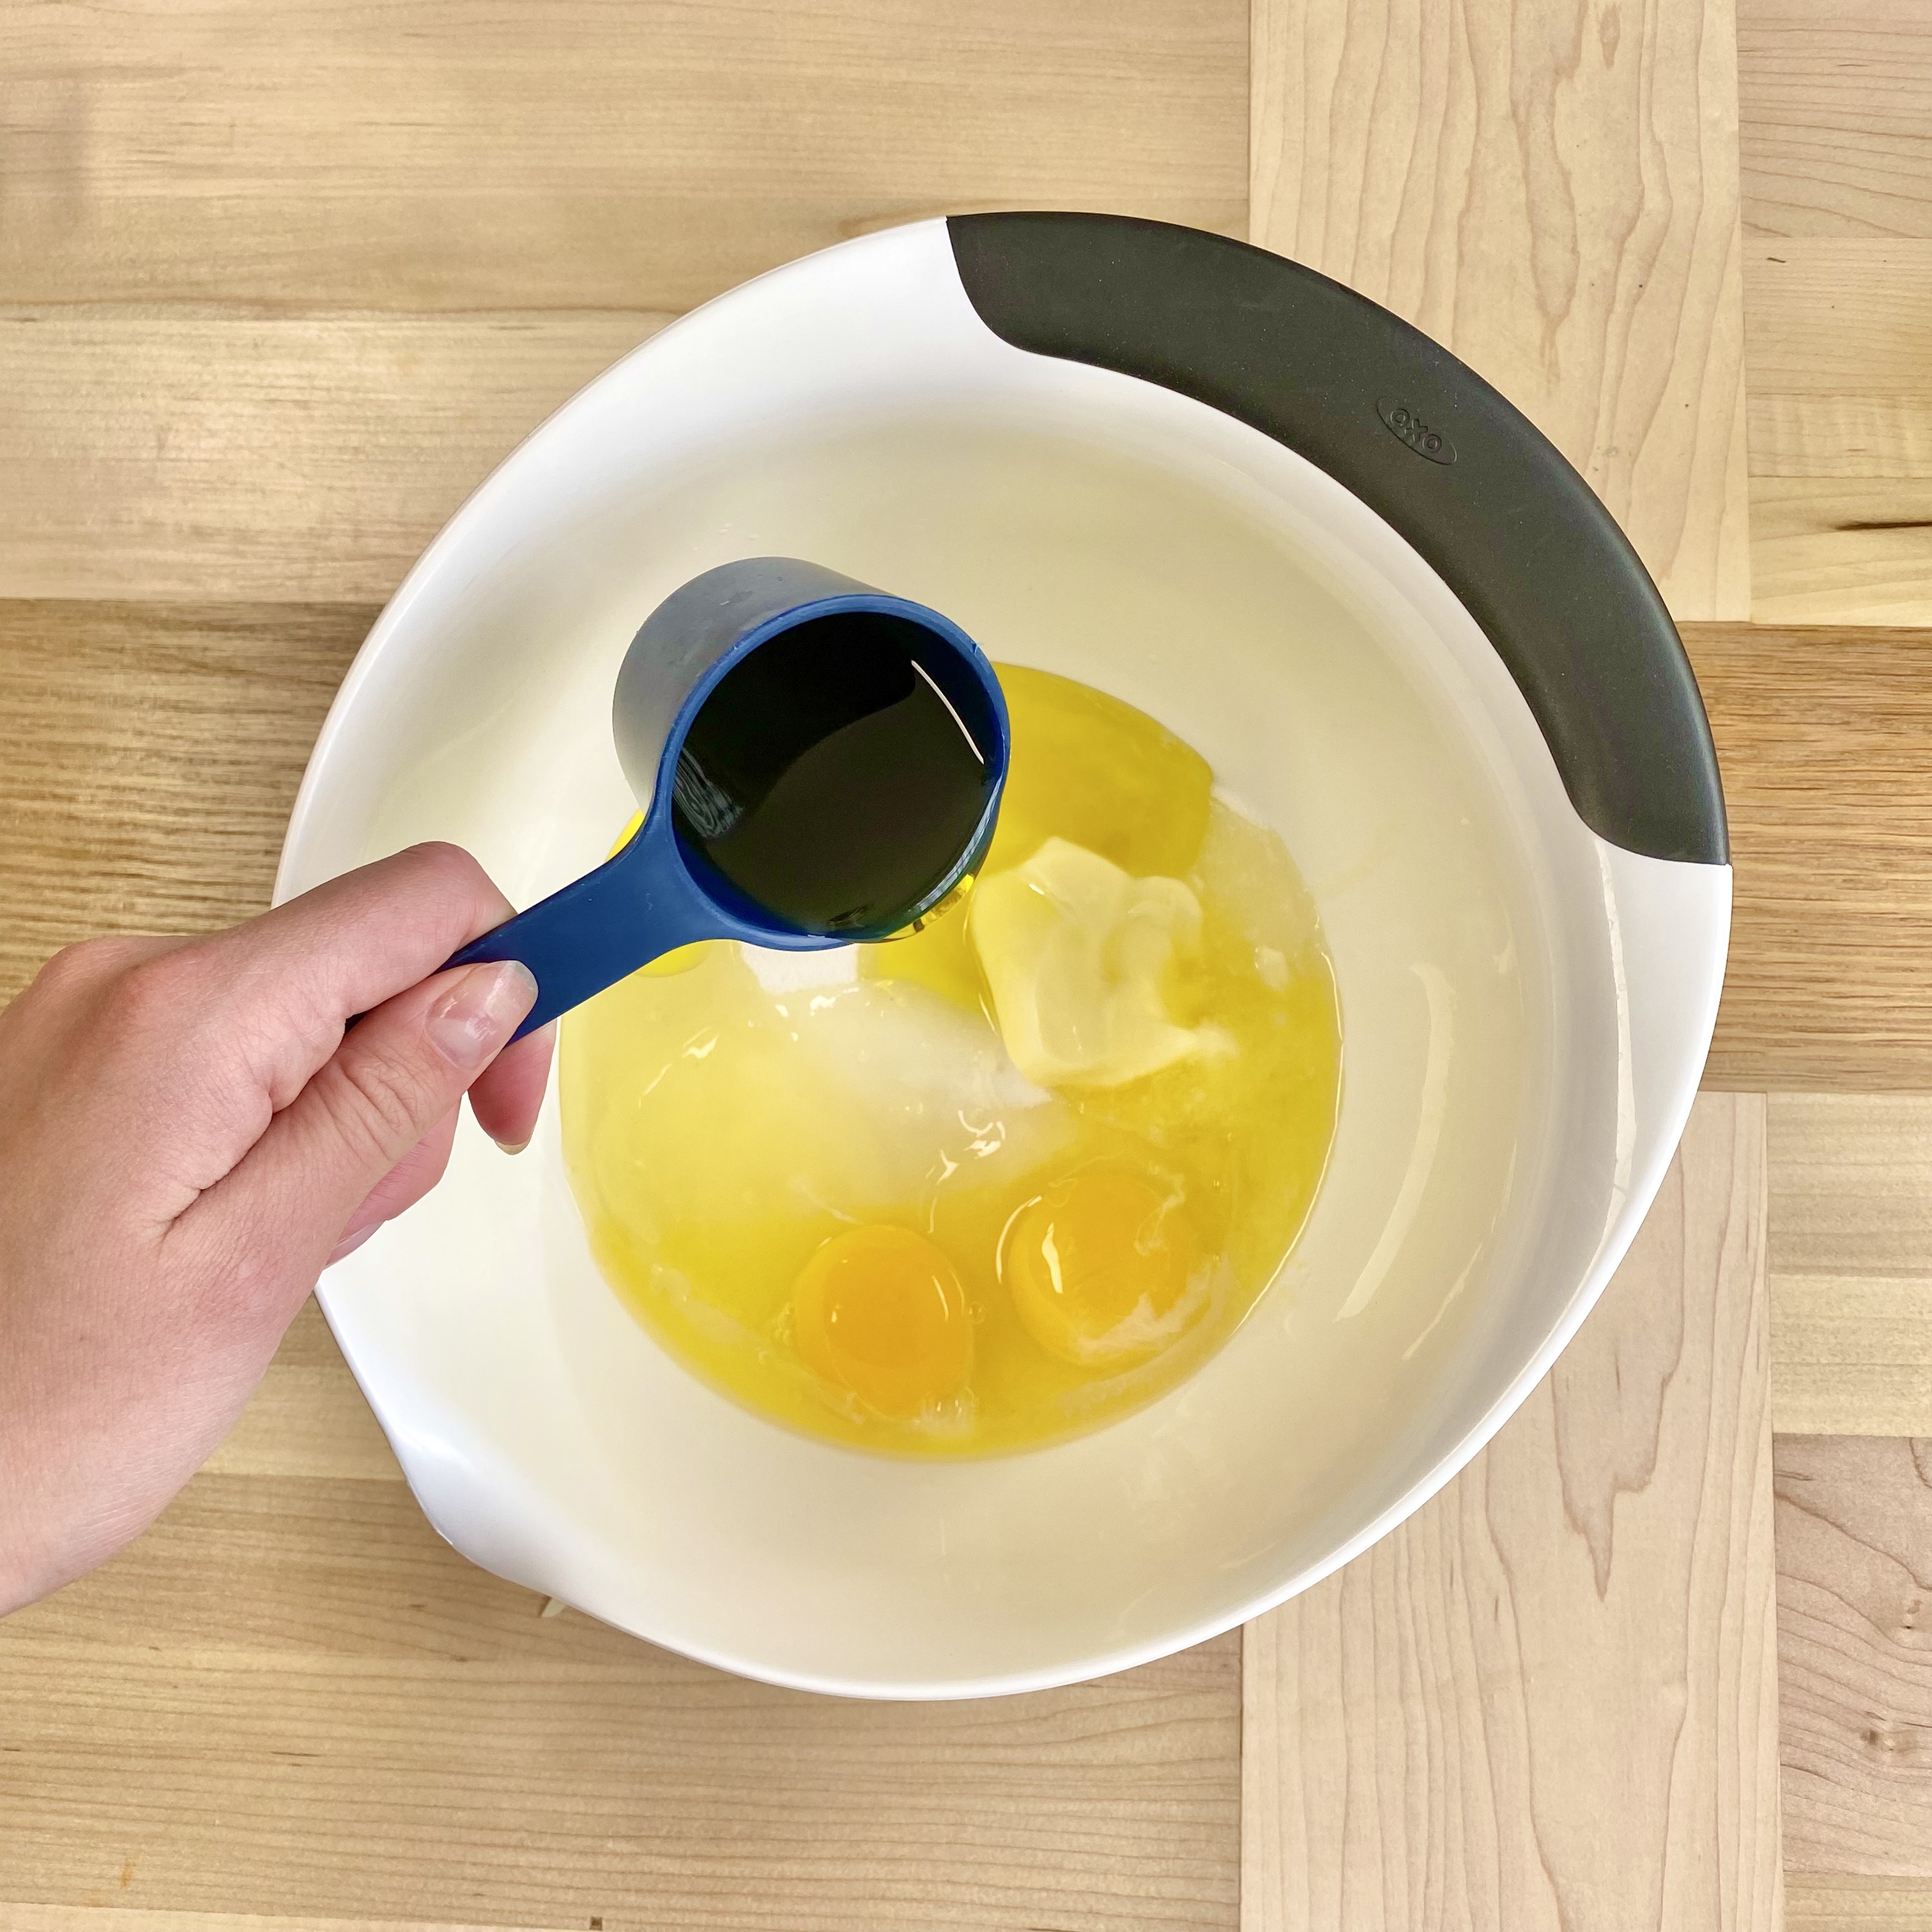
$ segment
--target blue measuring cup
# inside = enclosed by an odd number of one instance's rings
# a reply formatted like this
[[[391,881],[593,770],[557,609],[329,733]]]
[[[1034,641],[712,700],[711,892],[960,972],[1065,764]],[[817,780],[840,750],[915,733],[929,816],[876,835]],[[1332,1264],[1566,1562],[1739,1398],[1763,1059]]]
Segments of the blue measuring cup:
[[[1004,700],[989,662],[962,630],[938,612],[800,559],[760,556],[717,567],[688,582],[659,604],[636,634],[620,669],[612,707],[615,745],[644,820],[622,848],[597,868],[462,948],[446,966],[514,958],[530,968],[539,990],[519,1038],[674,948],[712,938],[802,952],[891,938],[916,925],[970,880],[992,840],[1009,760],[1010,731]]]

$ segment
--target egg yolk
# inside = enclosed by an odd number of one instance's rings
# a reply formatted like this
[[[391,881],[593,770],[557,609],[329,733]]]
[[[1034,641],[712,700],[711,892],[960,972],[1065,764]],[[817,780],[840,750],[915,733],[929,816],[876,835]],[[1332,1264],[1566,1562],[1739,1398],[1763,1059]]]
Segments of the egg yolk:
[[[815,1251],[796,1280],[792,1297],[792,1336],[800,1357],[817,1375],[849,1390],[880,1416],[902,1419],[912,1418],[960,1393],[972,1367],[972,1322],[966,1297],[952,1264],[936,1245],[910,1229],[883,1225],[858,1228],[828,1240]]]
[[[1077,1366],[1119,1368],[1149,1358],[1171,1342],[1204,1304],[1205,1292],[1191,1294],[1196,1244],[1174,1200],[1141,1174],[1102,1167],[1077,1174],[1026,1204],[1012,1218],[1002,1245],[999,1270],[1022,1324],[1041,1348]]]

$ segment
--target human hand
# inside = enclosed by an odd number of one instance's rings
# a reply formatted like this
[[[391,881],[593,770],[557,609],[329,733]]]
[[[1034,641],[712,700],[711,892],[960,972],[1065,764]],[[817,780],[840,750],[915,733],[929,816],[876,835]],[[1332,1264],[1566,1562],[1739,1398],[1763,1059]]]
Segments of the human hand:
[[[458,946],[508,917],[512,909],[474,860],[454,846],[424,845],[346,875],[240,927],[208,938],[95,940],[59,953],[0,1017],[0,1616],[100,1562],[143,1529],[222,1440],[322,1269],[424,1194],[443,1173],[464,1092],[484,1130],[513,1150],[532,1132],[550,1064],[547,1030],[502,1050],[535,999],[535,981],[514,963],[435,971]]]

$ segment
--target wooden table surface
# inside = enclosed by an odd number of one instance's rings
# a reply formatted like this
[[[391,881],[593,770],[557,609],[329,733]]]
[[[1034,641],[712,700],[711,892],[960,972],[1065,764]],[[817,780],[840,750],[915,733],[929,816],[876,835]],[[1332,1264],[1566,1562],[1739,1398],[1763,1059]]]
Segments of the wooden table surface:
[[[228,1442],[149,1535],[104,1570],[0,1628],[0,1928],[14,1932],[400,1928],[1076,1928],[1932,1930],[1932,13],[1920,0],[563,0],[520,9],[482,0],[5,0],[0,46],[0,999],[61,943],[108,929],[203,929],[259,910],[314,729],[379,604],[464,494],[559,400],[676,314],[768,266],[884,223],[967,207],[1086,206],[1243,234],[1344,278],[1448,340],[1544,424],[1624,520],[1683,625],[1719,741],[1738,866],[1734,953],[1704,1100],[1632,1258],[1556,1371],[1463,1478],[1357,1564],[1248,1630],[1099,1685],[978,1705],[878,1708],[769,1691],[661,1653],[471,1568],[428,1531],[313,1308]]]

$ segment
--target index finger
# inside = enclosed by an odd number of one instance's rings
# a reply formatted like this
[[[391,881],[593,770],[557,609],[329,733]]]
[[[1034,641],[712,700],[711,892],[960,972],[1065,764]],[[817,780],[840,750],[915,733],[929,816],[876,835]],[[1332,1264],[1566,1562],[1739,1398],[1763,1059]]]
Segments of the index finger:
[[[427,979],[460,946],[510,916],[513,909],[473,856],[454,844],[422,844],[333,880],[245,924],[197,943],[194,949],[222,989],[206,1018],[227,1037],[245,1042],[252,1070],[278,1108],[293,1096],[339,1043],[346,1022]]]

